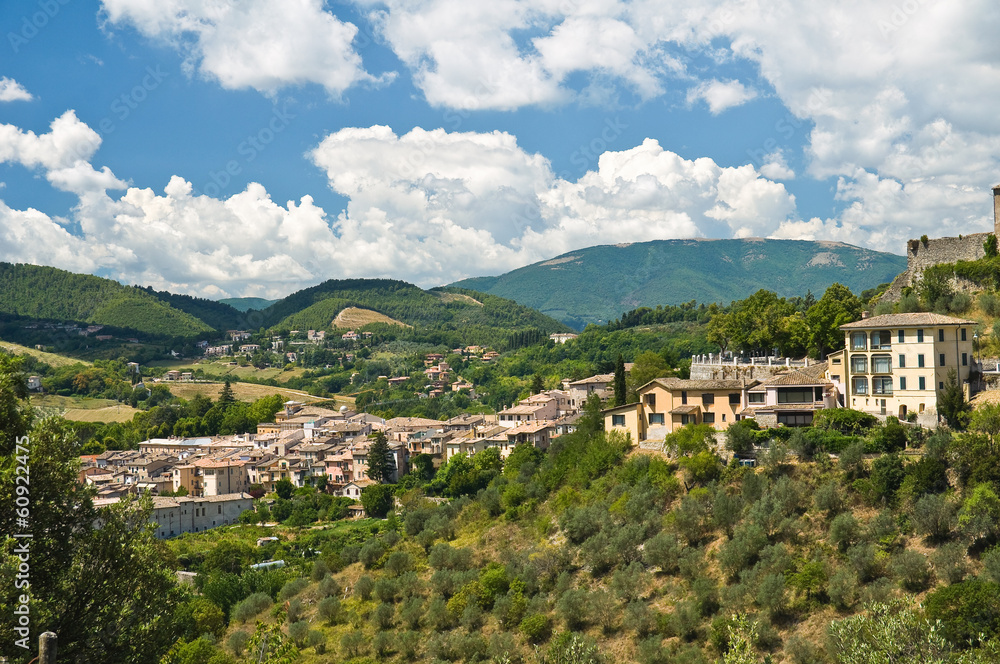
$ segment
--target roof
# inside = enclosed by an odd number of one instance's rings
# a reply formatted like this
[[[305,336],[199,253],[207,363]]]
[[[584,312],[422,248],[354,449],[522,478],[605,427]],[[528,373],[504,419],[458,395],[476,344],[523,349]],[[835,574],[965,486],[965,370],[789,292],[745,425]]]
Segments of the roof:
[[[757,392],[763,388],[775,386],[825,386],[833,383],[826,379],[824,375],[826,368],[825,362],[818,371],[815,367],[809,367],[810,370],[794,370],[776,375],[764,381],[753,389]]]
[[[583,385],[595,383],[613,383],[615,375],[613,374],[600,374],[579,380],[569,382],[568,385]]]
[[[545,404],[527,405],[529,404],[520,404],[509,408],[501,410],[498,414],[523,415],[531,415],[545,408]]]
[[[872,317],[840,326],[840,330],[910,327],[939,326],[952,325],[967,326],[976,325],[975,321],[957,318],[934,313],[922,313],[915,313],[886,314]]]
[[[657,383],[666,389],[671,390],[742,390],[744,387],[744,382],[736,380],[705,380],[683,379],[672,377],[656,378],[638,389],[641,390],[647,387],[653,383]],[[745,386],[755,385],[757,381],[752,381]]]
[[[631,403],[625,404],[604,409],[600,413],[605,414],[623,410],[634,410],[641,404],[638,402],[633,402]]]
[[[675,408],[668,412],[671,414],[692,414],[700,411],[700,407],[696,405],[683,405]]]
[[[824,405],[820,403],[812,403],[790,404],[758,405],[750,406],[741,411],[741,414],[747,414],[751,415],[762,412],[810,411],[815,411],[823,409]]]

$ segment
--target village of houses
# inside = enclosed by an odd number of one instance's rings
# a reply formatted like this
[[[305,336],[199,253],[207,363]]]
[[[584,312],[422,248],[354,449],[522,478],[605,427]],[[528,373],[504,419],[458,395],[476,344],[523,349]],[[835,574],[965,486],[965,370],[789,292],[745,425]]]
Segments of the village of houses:
[[[250,486],[259,485],[268,493],[284,478],[297,487],[320,484],[336,495],[357,499],[371,481],[367,476],[367,454],[374,431],[386,434],[394,464],[391,481],[397,481],[417,454],[428,454],[437,468],[457,454],[471,455],[495,447],[504,458],[520,443],[546,449],[554,438],[573,431],[587,399],[594,393],[607,402],[613,398],[613,373],[562,383],[562,389],[543,391],[490,415],[466,414],[444,421],[405,417],[384,420],[370,414],[316,407],[289,400],[271,423],[259,424],[256,433],[224,437],[151,439],[141,443],[137,451],[112,451],[82,458],[80,481],[97,487],[99,504],[115,501],[126,493],[147,490],[154,495],[156,535],[166,538],[234,523],[242,512],[253,507]],[[827,408],[850,408],[933,427],[938,423],[937,400],[952,370],[969,398],[982,371],[973,354],[974,321],[931,313],[904,313],[870,317],[842,326],[846,348],[819,362],[806,359],[700,356],[693,358],[690,378],[660,377],[638,388],[635,402],[603,409],[605,429],[626,432],[639,446],[657,450],[667,435],[688,424],[709,424],[721,433],[740,419],[753,418],[763,427],[808,426],[817,411]],[[439,354],[425,356],[426,375],[440,390],[449,386],[449,368]],[[184,490],[187,496],[159,496]],[[572,334],[556,341],[571,342]]]

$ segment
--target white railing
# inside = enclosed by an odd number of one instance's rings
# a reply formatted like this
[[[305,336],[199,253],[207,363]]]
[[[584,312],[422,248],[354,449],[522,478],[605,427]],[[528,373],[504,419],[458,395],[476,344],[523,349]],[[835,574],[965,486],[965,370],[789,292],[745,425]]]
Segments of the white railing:
[[[786,358],[775,356],[745,357],[736,356],[725,357],[721,354],[710,353],[692,356],[692,365],[733,366],[771,366],[804,367],[810,366],[810,358],[798,359]]]

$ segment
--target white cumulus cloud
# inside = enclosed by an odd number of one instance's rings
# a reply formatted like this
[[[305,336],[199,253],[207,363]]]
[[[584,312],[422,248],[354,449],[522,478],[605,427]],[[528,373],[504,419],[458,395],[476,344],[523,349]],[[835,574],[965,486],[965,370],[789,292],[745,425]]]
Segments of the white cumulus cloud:
[[[692,104],[702,99],[708,106],[711,114],[717,115],[730,108],[740,106],[757,97],[757,92],[745,86],[740,82],[735,80],[722,81],[713,79],[709,81],[705,81],[690,89],[687,94],[687,103]]]
[[[0,77],[0,102],[27,101],[32,101],[34,98],[22,85],[15,80],[7,77]]]
[[[146,37],[163,40],[173,45],[186,56],[188,66],[217,81],[226,89],[252,88],[265,93],[273,93],[282,87],[310,83],[320,84],[335,98],[353,85],[379,81],[365,70],[361,58],[352,43],[358,31],[356,25],[341,21],[325,9],[324,0],[171,0],[102,0],[102,6],[111,24],[132,26]]]

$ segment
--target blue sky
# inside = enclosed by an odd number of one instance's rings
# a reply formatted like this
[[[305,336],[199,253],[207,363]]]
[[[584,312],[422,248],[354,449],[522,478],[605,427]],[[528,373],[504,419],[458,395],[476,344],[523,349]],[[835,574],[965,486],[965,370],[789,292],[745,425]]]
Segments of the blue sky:
[[[996,114],[999,10],[985,2],[754,2],[750,0],[686,0],[670,3],[594,0],[470,3],[455,0],[324,2],[317,0],[12,0],[0,7],[0,260],[50,265],[203,296],[279,296],[329,278],[388,276],[432,287],[469,276],[496,274],[585,246],[678,237],[778,237],[837,240],[901,254],[906,238],[978,232],[992,226],[989,187],[999,179],[1000,120]]]

